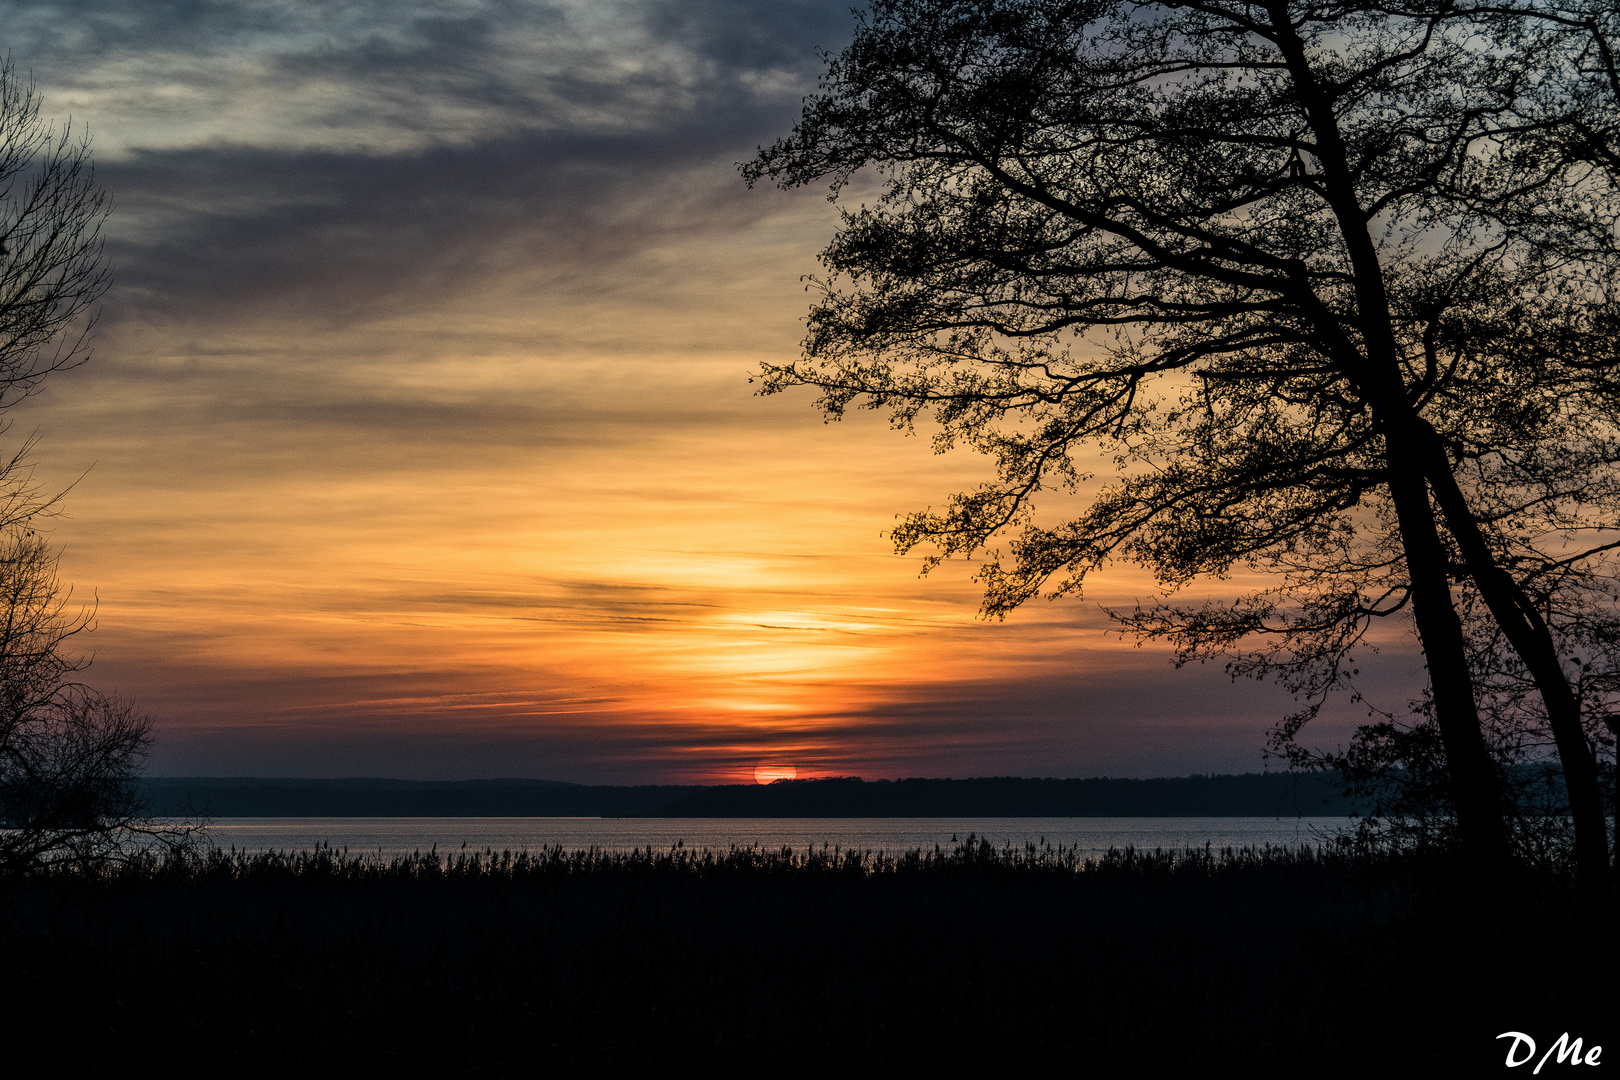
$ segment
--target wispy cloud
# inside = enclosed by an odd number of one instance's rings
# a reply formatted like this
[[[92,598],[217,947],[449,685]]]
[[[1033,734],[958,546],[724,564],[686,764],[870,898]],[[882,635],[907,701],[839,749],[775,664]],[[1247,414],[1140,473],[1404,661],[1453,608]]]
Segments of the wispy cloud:
[[[1152,773],[1253,764],[1279,697],[1127,647],[1091,604],[1031,605],[1000,626],[977,621],[971,567],[952,563],[927,580],[883,538],[896,513],[937,502],[984,475],[983,461],[935,455],[866,414],[830,429],[797,397],[755,398],[747,377],[760,361],[794,355],[806,300],[800,282],[837,219],[820,195],[744,189],[734,165],[790,126],[822,67],[816,48],[839,48],[852,28],[846,0],[532,3],[20,2],[0,3],[5,48],[37,79],[49,113],[91,127],[100,175],[118,200],[109,244],[117,269],[91,365],[55,379],[17,415],[43,433],[41,476],[61,487],[83,475],[57,528],[67,574],[100,597],[96,681],[137,694],[160,718],[159,769],[182,772],[551,776],[581,779],[705,779],[748,774],[758,756],[797,759],[807,771],[901,775]],[[1100,579],[1092,600],[1152,593],[1151,581]]]

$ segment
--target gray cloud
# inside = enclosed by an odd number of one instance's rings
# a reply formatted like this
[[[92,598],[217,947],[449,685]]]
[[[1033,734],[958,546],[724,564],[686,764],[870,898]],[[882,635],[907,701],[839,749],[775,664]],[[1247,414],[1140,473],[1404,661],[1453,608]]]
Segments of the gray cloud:
[[[115,237],[109,249],[119,271],[113,311],[158,305],[190,317],[198,305],[220,305],[235,314],[248,307],[337,321],[465,290],[517,260],[563,279],[609,271],[615,260],[676,235],[692,235],[724,223],[735,228],[768,209],[763,199],[746,200],[712,164],[722,153],[689,130],[667,136],[594,139],[531,137],[485,146],[379,158],[210,149],[143,154],[101,171],[126,214],[160,220],[162,228],[142,228],[138,237]],[[652,206],[635,206],[653,189],[663,196]]]
[[[103,178],[118,200],[111,248],[120,274],[109,312],[114,322],[130,309],[189,318],[228,318],[248,308],[337,320],[452,293],[519,260],[577,277],[673,235],[744,225],[772,203],[742,191],[731,165],[790,124],[820,65],[816,46],[837,47],[850,31],[848,6],[831,2],[593,3],[470,4],[0,3],[0,21],[19,66],[35,71],[52,113],[72,112],[95,129]]]

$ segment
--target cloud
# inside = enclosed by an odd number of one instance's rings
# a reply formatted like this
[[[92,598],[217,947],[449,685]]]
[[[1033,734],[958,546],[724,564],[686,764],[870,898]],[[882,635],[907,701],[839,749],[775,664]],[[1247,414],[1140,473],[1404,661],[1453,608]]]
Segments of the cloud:
[[[716,148],[677,133],[631,140],[534,137],[471,149],[447,149],[382,159],[227,150],[202,150],[142,155],[101,172],[134,228],[115,234],[109,249],[119,273],[113,313],[162,307],[180,317],[219,321],[263,313],[317,319],[336,324],[474,293],[507,270],[517,269],[532,287],[577,294],[613,275],[623,260],[647,248],[719,230],[739,231],[774,208],[768,199],[748,199]]]
[[[204,3],[12,3],[1,5],[12,49],[61,105],[105,119],[114,157],[134,148],[165,150],[218,142],[305,151],[392,153],[495,139],[528,132],[649,130],[696,108],[802,91],[817,70],[816,45],[838,47],[850,32],[847,6],[833,3],[629,2],[594,0],[540,3],[501,2]]]
[[[0,3],[14,56],[39,79],[48,111],[92,126],[101,175],[119,202],[111,233],[120,278],[108,315],[115,321],[130,310],[229,320],[252,308],[336,321],[455,295],[519,265],[549,267],[556,281],[598,276],[628,254],[716,228],[739,229],[773,208],[771,197],[748,197],[734,175],[734,162],[789,125],[820,64],[816,45],[837,47],[849,33],[848,6],[835,3],[620,3],[582,0],[564,3]]]
[[[42,479],[62,487],[84,474],[56,531],[68,578],[93,584],[101,603],[95,681],[137,695],[160,716],[160,772],[446,775],[528,774],[569,779],[705,779],[784,753],[817,771],[896,775],[1149,773],[1251,765],[1278,698],[1107,640],[1094,607],[1032,604],[1003,626],[978,623],[971,568],[952,562],[924,582],[883,536],[894,517],[983,479],[983,459],[937,456],[865,413],[829,429],[799,395],[755,399],[746,378],[760,360],[793,356],[806,303],[800,281],[837,219],[819,193],[745,189],[734,164],[789,128],[823,65],[816,46],[837,50],[852,31],[847,0],[591,0],[0,2],[0,20],[18,67],[35,72],[49,114],[91,125],[99,173],[118,201],[108,245],[117,273],[90,366],[54,379],[14,415],[44,431]],[[1129,597],[1152,583],[1104,575],[1092,597]]]

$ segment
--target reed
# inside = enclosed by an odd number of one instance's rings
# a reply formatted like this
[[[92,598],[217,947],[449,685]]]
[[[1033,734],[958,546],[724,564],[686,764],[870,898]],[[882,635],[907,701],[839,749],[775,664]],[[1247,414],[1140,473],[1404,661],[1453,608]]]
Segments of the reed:
[[[1044,842],[997,847],[971,833],[963,843],[898,852],[847,849],[826,845],[802,849],[734,845],[723,851],[676,844],[667,848],[646,847],[626,851],[548,846],[525,850],[462,849],[387,856],[318,845],[314,850],[253,852],[211,848],[146,853],[98,869],[88,876],[113,881],[207,882],[276,879],[327,879],[381,881],[478,878],[513,882],[554,877],[645,875],[661,876],[786,875],[809,878],[830,874],[862,876],[1042,875],[1059,877],[1128,875],[1132,876],[1333,873],[1353,868],[1366,869],[1389,860],[1313,845],[1138,850],[1134,848],[1112,849],[1100,856],[1082,854],[1081,849]],[[59,877],[75,874],[69,868],[56,870]]]
[[[338,850],[153,854],[95,873],[62,872],[0,884],[0,937],[9,963],[0,1008],[16,1030],[58,1046],[82,1068],[211,1066],[250,1076],[343,1068],[365,1075],[621,1074],[692,1061],[710,1071],[793,1075],[830,1070],[1060,1068],[1082,1075],[1218,1075],[1240,1062],[1245,1075],[1361,1076],[1393,1055],[1422,1053],[1429,1040],[1495,1052],[1496,1018],[1474,1008],[1499,989],[1455,976],[1468,944],[1450,932],[1430,883],[1445,874],[1365,855],[1310,848],[1111,852],[1097,859],[1048,844],[999,849],[972,837],[954,847],[895,853],[816,849],[431,851],[395,858]],[[1555,927],[1563,900],[1551,895],[1538,918]]]

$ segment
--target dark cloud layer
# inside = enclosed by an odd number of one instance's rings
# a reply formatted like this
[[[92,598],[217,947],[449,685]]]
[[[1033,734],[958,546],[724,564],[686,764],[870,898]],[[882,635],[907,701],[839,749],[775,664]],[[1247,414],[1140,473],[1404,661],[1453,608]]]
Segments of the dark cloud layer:
[[[0,4],[0,22],[19,64],[36,72],[48,95],[86,100],[99,127],[112,126],[119,151],[99,171],[119,202],[111,247],[120,271],[111,314],[135,307],[225,319],[251,306],[342,318],[467,287],[517,260],[548,263],[575,275],[676,234],[743,225],[770,204],[743,191],[731,166],[789,126],[821,63],[816,47],[837,47],[850,33],[847,3],[709,3],[374,5],[199,3]],[[324,89],[306,123],[335,134],[312,149],[274,123],[219,126],[208,113],[229,107],[274,118],[314,82]],[[201,103],[176,92],[169,120],[124,135],[119,120],[163,118],[163,81],[201,92]],[[249,77],[235,70],[232,53],[255,59]]]

